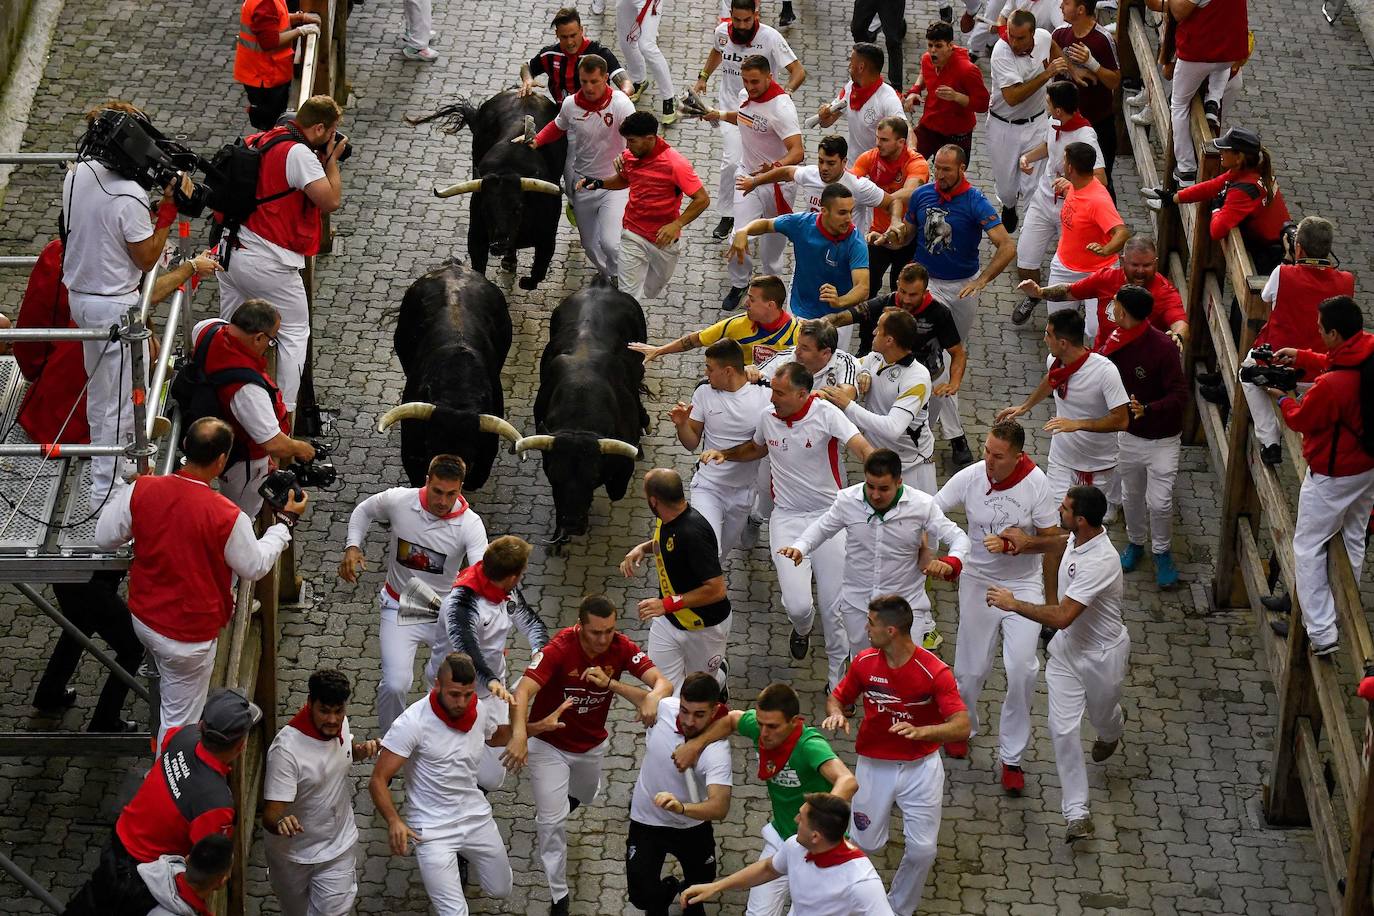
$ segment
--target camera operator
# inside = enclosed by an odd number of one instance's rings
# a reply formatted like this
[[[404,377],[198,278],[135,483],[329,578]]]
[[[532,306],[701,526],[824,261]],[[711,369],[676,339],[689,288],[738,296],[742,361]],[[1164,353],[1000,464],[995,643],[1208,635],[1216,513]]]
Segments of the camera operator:
[[[246,381],[246,372],[240,379],[214,386],[222,416],[234,432],[235,447],[220,481],[220,492],[252,518],[256,517],[264,501],[258,490],[268,474],[271,460],[282,468],[298,460],[310,462],[317,452],[310,442],[288,436],[287,410],[268,370],[266,354],[276,346],[282,322],[276,309],[263,299],[249,299],[238,307],[229,322],[212,318],[199,322],[193,330],[194,351],[201,370],[210,378],[234,370],[246,370],[257,375],[258,381]]]
[[[1309,466],[1301,487],[1293,543],[1296,572],[1296,591],[1314,656],[1332,655],[1338,648],[1337,615],[1327,568],[1327,545],[1337,532],[1342,533],[1356,583],[1360,577],[1365,551],[1367,526],[1374,503],[1374,455],[1366,446],[1361,364],[1374,357],[1374,336],[1363,330],[1363,314],[1352,297],[1338,296],[1324,300],[1318,307],[1318,329],[1327,353],[1287,348],[1275,352],[1275,363],[1294,365],[1314,382],[1303,396],[1270,388],[1287,425],[1303,437],[1303,454]],[[1275,629],[1287,633],[1281,621]]]
[[[65,229],[62,281],[68,291],[71,316],[80,327],[104,329],[123,323],[129,307],[138,304],[142,274],[153,268],[161,256],[178,210],[172,194],[178,181],[171,181],[164,190],[154,219],[150,219],[148,193],[144,187],[84,153],[64,179],[62,195],[62,224]],[[130,356],[117,341],[83,341],[84,366],[90,380],[86,406],[91,444],[117,445],[133,434]],[[121,459],[111,456],[91,459],[90,507],[97,512],[115,492]],[[107,110],[124,112],[147,124],[147,116],[128,102],[113,100],[86,113],[88,128]],[[178,176],[183,194],[193,190],[188,176]]]
[[[249,299],[265,299],[276,307],[282,319],[278,342],[277,380],[286,409],[294,412],[310,333],[308,302],[300,272],[307,257],[318,253],[321,234],[320,216],[337,210],[341,203],[340,160],[348,154],[348,140],[336,131],[342,111],[329,95],[315,95],[302,104],[294,119],[285,125],[245,138],[250,146],[261,147],[284,135],[292,141],[273,144],[262,156],[257,188],[258,206],[239,230],[233,247],[220,280],[220,317],[228,321],[240,304]]]
[[[233,432],[226,422],[207,416],[190,425],[183,444],[185,463],[175,475],[139,477],[115,496],[99,517],[94,541],[108,551],[135,539],[137,543],[129,574],[128,601],[137,635],[156,663],[160,679],[161,706],[158,746],[169,729],[196,723],[200,717],[214,663],[217,635],[233,614],[232,575],[254,582],[267,573],[290,541],[292,527],[307,506],[307,496],[290,497],[277,512],[277,521],[259,538],[255,537],[251,520],[229,500],[209,487],[224,472],[233,444]]]

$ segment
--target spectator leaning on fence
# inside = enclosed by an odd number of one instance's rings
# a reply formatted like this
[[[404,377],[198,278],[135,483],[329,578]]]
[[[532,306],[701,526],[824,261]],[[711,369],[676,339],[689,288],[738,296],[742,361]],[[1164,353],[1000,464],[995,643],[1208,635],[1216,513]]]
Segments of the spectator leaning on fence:
[[[1249,57],[1249,35],[1246,0],[1165,0],[1168,12],[1177,22],[1175,37],[1177,52],[1172,79],[1171,116],[1175,160],[1175,183],[1190,183],[1196,179],[1197,158],[1190,130],[1189,113],[1195,94],[1215,75],[1224,80],[1229,77],[1232,66]]]
[[[239,32],[235,48],[234,79],[243,85],[249,103],[247,111],[251,125],[261,131],[272,129],[290,104],[290,90],[293,80],[294,44],[297,38],[319,33],[321,19],[317,13],[288,11],[286,0],[244,0],[241,8]]]

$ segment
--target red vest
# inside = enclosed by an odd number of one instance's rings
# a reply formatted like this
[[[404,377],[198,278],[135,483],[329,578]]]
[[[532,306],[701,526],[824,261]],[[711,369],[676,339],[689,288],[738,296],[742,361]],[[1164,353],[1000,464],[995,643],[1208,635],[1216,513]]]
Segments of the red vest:
[[[1255,339],[1255,346],[1268,342],[1274,349],[1291,347],[1325,353],[1327,349],[1318,330],[1318,305],[1326,299],[1335,296],[1353,296],[1355,292],[1355,278],[1351,273],[1337,269],[1305,265],[1284,265],[1280,266],[1278,295],[1269,319]]]
[[[81,344],[77,341],[34,341],[14,343],[12,350],[21,372],[29,383],[17,420],[33,442],[79,444],[89,443],[84,387],[86,375]],[[45,246],[30,276],[20,308],[17,325],[29,328],[53,328],[76,327],[70,316],[67,292],[61,281],[63,243],[55,239]]]
[[[211,340],[205,360],[204,370],[207,376],[232,368],[245,368],[259,374],[267,384],[267,391],[282,434],[289,434],[286,422],[287,411],[280,393],[267,373],[267,360],[245,349],[229,331],[227,322],[220,322],[220,329]],[[224,417],[233,430],[236,444],[242,443],[250,460],[266,457],[268,453],[244,429],[232,411],[231,402],[236,394],[247,382],[235,382],[217,387],[216,394]],[[207,334],[215,330],[216,325],[207,325],[196,340],[197,347]]]
[[[321,235],[320,212],[303,191],[297,190],[275,200],[267,201],[268,197],[290,190],[286,174],[287,156],[297,143],[283,142],[272,146],[263,156],[258,177],[257,198],[265,201],[257,207],[244,224],[246,228],[272,243],[305,256],[312,256],[318,253]],[[246,138],[247,144],[256,147],[287,132],[287,127],[281,126]]]
[[[290,42],[282,43],[270,50],[264,49],[252,29],[253,19],[261,6],[274,7],[276,29],[279,34],[290,29],[290,15],[284,0],[244,0],[241,10],[241,20],[235,55],[234,78],[239,83],[256,88],[273,87],[291,83],[293,76],[294,45]]]
[[[200,481],[177,475],[137,477],[130,502],[131,530],[136,552],[130,568],[129,605],[133,615],[159,634],[182,642],[203,642],[214,638],[232,615],[231,570],[224,558],[224,548],[240,513],[239,507]]]
[[[1246,59],[1250,54],[1247,9],[1247,0],[1212,0],[1207,5],[1196,8],[1187,18],[1178,23],[1176,34],[1177,57],[1181,60],[1204,62],[1238,62]]]

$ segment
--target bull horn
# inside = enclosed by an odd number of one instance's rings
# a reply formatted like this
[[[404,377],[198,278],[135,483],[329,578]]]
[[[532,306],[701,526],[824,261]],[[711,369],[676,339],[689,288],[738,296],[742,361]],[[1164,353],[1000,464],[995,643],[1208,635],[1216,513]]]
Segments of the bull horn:
[[[639,451],[637,447],[621,440],[606,438],[600,438],[598,442],[601,454],[622,456],[634,459],[638,457]]]
[[[481,433],[497,434],[514,443],[520,441],[520,436],[518,432],[512,425],[502,418],[491,415],[481,414],[479,420]]]
[[[390,409],[378,420],[377,432],[384,432],[392,425],[399,421],[408,419],[421,420],[429,420],[437,407],[431,403],[425,402],[407,402]]]
[[[558,185],[547,181],[533,178],[521,178],[521,190],[527,192],[538,192],[556,196],[561,195],[562,192]]]
[[[549,451],[554,445],[555,437],[551,435],[535,435],[518,439],[515,444],[515,449],[517,453],[523,453],[529,450]]]
[[[441,198],[447,198],[458,195],[477,192],[481,189],[482,183],[482,179],[474,179],[457,183],[447,188],[442,188],[436,185],[433,192],[436,197]]]

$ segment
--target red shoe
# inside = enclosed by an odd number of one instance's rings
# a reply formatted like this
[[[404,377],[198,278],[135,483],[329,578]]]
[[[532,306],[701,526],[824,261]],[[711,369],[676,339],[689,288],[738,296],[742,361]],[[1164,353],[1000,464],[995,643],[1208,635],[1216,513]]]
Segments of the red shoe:
[[[969,745],[967,741],[962,741],[958,742],[949,742],[944,745],[944,749],[947,756],[958,759],[967,759],[969,752]]]
[[[1024,788],[1025,780],[1021,767],[1002,763],[1001,782],[1004,791],[1013,796],[1020,796]]]

